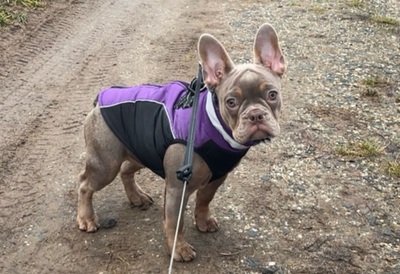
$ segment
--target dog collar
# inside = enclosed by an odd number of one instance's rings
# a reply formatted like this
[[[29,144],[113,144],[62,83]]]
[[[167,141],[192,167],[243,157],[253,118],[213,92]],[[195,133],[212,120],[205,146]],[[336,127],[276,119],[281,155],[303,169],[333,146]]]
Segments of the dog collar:
[[[213,97],[212,93],[209,91],[207,92],[206,105],[206,111],[209,118],[212,124],[217,130],[221,135],[223,138],[232,148],[242,150],[250,148],[235,141],[231,135],[225,129],[216,113],[215,108],[213,101]]]

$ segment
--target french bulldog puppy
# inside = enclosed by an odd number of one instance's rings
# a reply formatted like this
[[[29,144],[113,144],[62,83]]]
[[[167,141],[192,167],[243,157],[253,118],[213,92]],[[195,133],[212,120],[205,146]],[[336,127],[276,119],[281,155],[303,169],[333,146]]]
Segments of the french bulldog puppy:
[[[146,167],[165,179],[164,216],[164,225],[168,253],[177,261],[192,261],[196,255],[195,249],[185,240],[183,230],[183,219],[180,223],[175,253],[171,254],[182,195],[183,183],[177,179],[176,172],[183,164],[190,121],[191,107],[181,108],[175,103],[188,93],[188,85],[183,82],[175,81],[164,85],[145,85],[130,87],[115,87],[103,90],[98,96],[97,106],[88,114],[84,123],[84,133],[86,145],[86,158],[84,171],[79,175],[77,222],[80,231],[95,232],[99,226],[99,220],[93,209],[92,200],[93,194],[112,182],[119,172],[129,201],[135,206],[148,207],[153,203],[153,199],[138,186],[134,179],[135,172]],[[203,80],[206,86],[200,94],[195,131],[195,138],[192,175],[183,198],[185,206],[190,195],[197,190],[194,215],[197,228],[202,232],[216,232],[219,228],[218,223],[211,213],[209,205],[219,187],[224,181],[229,173],[240,161],[250,147],[264,141],[269,141],[280,133],[278,118],[281,107],[281,77],[285,71],[286,67],[275,30],[270,24],[264,24],[259,28],[254,41],[254,63],[235,65],[221,43],[212,35],[204,34],[199,38],[198,51],[203,70]]]

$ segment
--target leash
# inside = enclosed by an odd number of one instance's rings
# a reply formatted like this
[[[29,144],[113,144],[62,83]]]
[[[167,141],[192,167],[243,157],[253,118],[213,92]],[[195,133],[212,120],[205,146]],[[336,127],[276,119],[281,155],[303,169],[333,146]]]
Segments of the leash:
[[[188,88],[188,92],[191,92],[193,96],[192,110],[191,115],[190,125],[188,138],[186,146],[185,156],[183,166],[179,168],[176,172],[177,178],[183,182],[183,186],[182,195],[178,217],[175,233],[168,274],[171,274],[174,260],[174,256],[180,223],[181,218],[183,210],[186,187],[192,176],[193,162],[194,140],[195,138],[194,131],[195,133],[196,117],[200,92],[201,87],[205,85],[202,82],[202,68],[199,62],[198,74],[195,85],[195,89],[193,94],[193,90],[194,80]]]

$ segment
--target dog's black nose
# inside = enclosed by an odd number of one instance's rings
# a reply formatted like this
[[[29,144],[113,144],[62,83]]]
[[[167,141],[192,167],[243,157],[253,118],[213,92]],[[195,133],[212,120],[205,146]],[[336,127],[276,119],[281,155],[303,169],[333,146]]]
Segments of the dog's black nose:
[[[250,121],[255,124],[258,123],[263,122],[265,119],[265,111],[259,110],[253,110],[249,112],[248,116]]]

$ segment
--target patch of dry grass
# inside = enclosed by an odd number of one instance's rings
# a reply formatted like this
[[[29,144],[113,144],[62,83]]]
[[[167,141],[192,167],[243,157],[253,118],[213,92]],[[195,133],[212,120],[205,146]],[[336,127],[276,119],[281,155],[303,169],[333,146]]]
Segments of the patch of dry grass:
[[[400,162],[398,161],[388,161],[385,170],[389,175],[396,177],[399,177],[400,179]]]
[[[385,87],[390,85],[389,81],[378,77],[372,76],[374,77],[369,77],[362,79],[361,83],[367,86],[374,87]]]
[[[393,18],[385,16],[373,16],[371,19],[372,21],[376,23],[389,25],[393,26],[397,26],[400,25],[400,22],[397,20]]]
[[[26,9],[31,9],[43,7],[45,6],[45,2],[41,0],[0,0],[0,27],[10,25],[15,23],[20,24],[27,24],[27,18]]]
[[[364,87],[361,93],[363,96],[372,97],[378,97],[379,95],[378,89],[382,89],[386,88],[391,87],[391,83],[388,80],[374,76],[370,77],[367,77],[361,80],[361,83]]]
[[[381,154],[385,148],[385,146],[374,140],[361,140],[363,141],[350,143],[349,144],[341,146],[336,149],[336,153],[342,156],[364,157],[370,157],[377,156]]]
[[[310,9],[311,12],[318,14],[323,14],[326,10],[326,8],[319,6],[313,5]]]
[[[365,4],[363,0],[347,0],[346,3],[347,6],[357,8],[361,8],[365,6]]]

